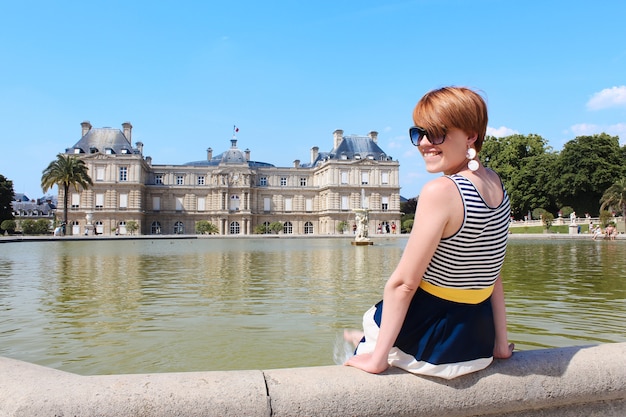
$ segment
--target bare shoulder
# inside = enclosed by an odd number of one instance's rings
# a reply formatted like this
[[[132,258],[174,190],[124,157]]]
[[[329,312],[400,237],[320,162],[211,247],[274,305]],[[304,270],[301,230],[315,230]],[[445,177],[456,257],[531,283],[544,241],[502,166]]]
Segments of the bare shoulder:
[[[443,176],[430,181],[424,185],[420,193],[419,198],[420,202],[424,199],[432,200],[447,200],[453,195],[458,195],[459,193],[457,187],[453,181],[446,177]]]

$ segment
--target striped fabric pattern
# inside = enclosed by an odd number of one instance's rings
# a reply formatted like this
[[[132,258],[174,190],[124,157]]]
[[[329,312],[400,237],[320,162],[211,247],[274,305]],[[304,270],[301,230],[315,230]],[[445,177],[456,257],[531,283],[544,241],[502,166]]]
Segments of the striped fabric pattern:
[[[446,176],[454,181],[458,188],[463,200],[465,215],[464,221],[460,229],[455,235],[441,240],[423,278],[427,282],[435,286],[459,289],[480,289],[492,286],[495,282],[499,274],[504,261],[508,236],[508,224],[510,220],[510,208],[508,195],[503,187],[504,195],[502,202],[496,207],[489,207],[471,181],[458,174]]]

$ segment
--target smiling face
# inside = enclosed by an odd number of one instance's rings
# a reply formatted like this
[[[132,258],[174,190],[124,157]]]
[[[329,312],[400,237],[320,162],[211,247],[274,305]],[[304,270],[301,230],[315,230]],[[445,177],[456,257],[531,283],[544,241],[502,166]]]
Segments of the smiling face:
[[[431,173],[442,172],[447,175],[456,173],[467,168],[466,150],[474,142],[474,138],[457,128],[449,128],[446,133],[444,142],[438,145],[433,145],[428,141],[426,136],[418,143],[418,148],[424,159],[427,171]]]
[[[466,154],[468,147],[473,147],[478,153],[481,149],[486,132],[488,120],[486,104],[480,95],[469,89],[462,87],[444,87],[427,93],[417,104],[413,113],[414,124],[433,135],[433,138],[445,137],[444,143],[433,145],[424,136],[417,144],[425,160],[428,172],[454,173],[466,168],[467,161]]]

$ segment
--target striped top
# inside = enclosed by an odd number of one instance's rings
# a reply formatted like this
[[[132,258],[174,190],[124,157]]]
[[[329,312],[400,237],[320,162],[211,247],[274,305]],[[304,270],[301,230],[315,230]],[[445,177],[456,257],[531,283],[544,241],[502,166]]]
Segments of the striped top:
[[[447,177],[455,182],[461,195],[464,206],[464,221],[459,231],[452,236],[441,240],[423,277],[426,287],[441,287],[460,290],[486,290],[494,285],[503,264],[507,245],[510,216],[510,208],[508,195],[503,187],[504,196],[502,202],[496,207],[489,207],[471,181],[460,175],[456,174]]]

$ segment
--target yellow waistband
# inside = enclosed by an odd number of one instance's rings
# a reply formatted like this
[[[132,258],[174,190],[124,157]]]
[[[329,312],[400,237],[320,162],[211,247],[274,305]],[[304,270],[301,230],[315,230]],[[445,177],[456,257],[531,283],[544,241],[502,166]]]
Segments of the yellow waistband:
[[[481,289],[460,289],[439,287],[427,282],[422,279],[419,286],[425,291],[437,297],[450,301],[469,304],[478,304],[489,298],[493,291],[494,286],[493,285],[489,287]]]

